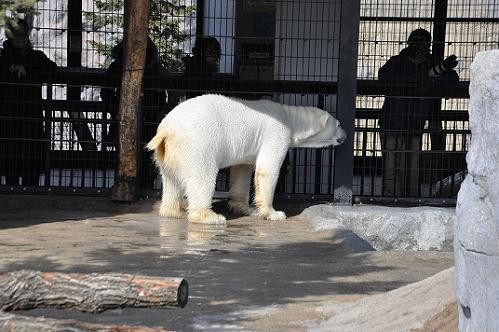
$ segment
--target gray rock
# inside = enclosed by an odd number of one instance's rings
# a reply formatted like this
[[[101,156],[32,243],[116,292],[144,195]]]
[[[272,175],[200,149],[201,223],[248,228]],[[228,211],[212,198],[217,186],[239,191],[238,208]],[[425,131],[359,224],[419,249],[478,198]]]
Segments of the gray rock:
[[[468,174],[462,185],[458,195],[458,202],[456,211],[457,219],[455,226],[455,265],[456,295],[460,305],[459,316],[459,331],[499,331],[499,183],[499,50],[478,53],[471,67],[470,101],[469,114],[472,137],[471,146],[467,156]]]
[[[447,208],[424,207],[406,208],[398,208],[378,206],[346,206],[318,205],[308,208],[303,212],[305,216],[313,220],[317,228],[324,229],[335,229],[342,228],[350,230],[366,241],[377,250],[419,250],[452,251],[453,234],[452,230],[456,217],[453,209]]]

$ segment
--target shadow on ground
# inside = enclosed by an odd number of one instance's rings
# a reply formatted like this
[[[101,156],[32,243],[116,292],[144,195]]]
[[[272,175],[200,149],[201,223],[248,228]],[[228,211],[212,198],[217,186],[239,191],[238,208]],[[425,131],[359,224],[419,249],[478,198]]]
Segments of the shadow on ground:
[[[235,312],[258,308],[262,309],[291,304],[312,305],[318,301],[346,295],[360,296],[388,291],[422,279],[452,265],[450,256],[427,255],[414,253],[384,253],[372,251],[369,247],[351,245],[358,240],[343,232],[314,231],[309,223],[298,216],[282,222],[261,221],[246,217],[230,216],[229,224],[222,226],[189,224],[182,220],[164,220],[151,211],[152,203],[140,203],[138,208],[128,213],[111,209],[103,212],[93,212],[99,205],[89,205],[88,210],[67,210],[63,213],[55,212],[57,207],[48,206],[44,211],[48,217],[52,211],[53,217],[39,222],[36,217],[22,219],[23,226],[15,226],[18,221],[12,220],[12,227],[0,227],[0,249],[7,253],[0,261],[3,272],[24,269],[70,272],[117,272],[155,276],[182,277],[188,280],[190,288],[189,304],[183,309],[120,309],[92,315],[69,310],[39,309],[15,313],[26,315],[68,318],[97,323],[159,326],[180,331],[187,331],[209,328],[202,325],[213,317],[234,319]],[[251,317],[237,316],[238,324],[251,321]],[[6,244],[2,238],[19,237],[19,241],[12,240]],[[225,210],[222,203],[215,208]],[[15,227],[25,227],[22,232]]]
[[[153,200],[148,200],[133,204],[120,202],[113,202],[108,198],[83,197],[79,196],[50,196],[28,195],[5,195],[0,194],[0,205],[2,208],[0,215],[0,230],[4,229],[26,227],[38,224],[70,220],[80,220],[90,218],[107,217],[125,213],[129,213],[148,212],[153,210]]]

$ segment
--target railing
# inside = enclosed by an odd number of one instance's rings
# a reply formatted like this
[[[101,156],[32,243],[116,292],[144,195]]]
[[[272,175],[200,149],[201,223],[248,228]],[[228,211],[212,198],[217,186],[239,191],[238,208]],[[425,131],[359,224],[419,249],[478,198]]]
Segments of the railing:
[[[103,101],[88,100],[59,100],[53,87],[84,87],[88,89],[106,87],[118,87],[120,79],[106,75],[103,70],[62,68],[54,76],[39,78],[39,83],[49,81],[47,97],[44,103],[46,128],[51,128],[47,143],[46,171],[40,187],[28,188],[21,186],[0,186],[0,191],[49,192],[73,192],[106,196],[114,183],[114,171],[116,164],[115,142],[104,142],[103,132],[116,121],[108,118]],[[421,186],[416,197],[404,197],[408,203],[455,204],[456,185],[466,170],[465,156],[470,134],[468,127],[454,128],[444,126],[442,130],[427,129],[422,132],[423,142],[433,133],[445,134],[450,145],[443,151],[433,151],[423,146],[420,156],[420,172]],[[163,76],[159,82],[144,81],[144,89],[164,89],[168,91],[215,92],[247,97],[278,94],[309,94],[323,96],[336,94],[337,82],[327,82],[265,81],[259,82],[237,80],[226,74],[209,78],[192,78],[179,75]],[[370,107],[358,107],[356,111],[356,132],[354,152],[354,195],[358,202],[382,201],[387,202],[404,201],[403,197],[391,197],[384,195],[380,183],[383,173],[383,151],[380,142],[380,131],[376,124],[381,109]],[[330,196],[332,171],[335,162],[332,153],[322,151],[294,150],[289,155],[291,168],[287,176],[287,184],[278,188],[281,194],[320,199],[321,195]],[[370,96],[377,98],[387,95],[394,96],[404,91],[404,86],[387,86],[377,81],[359,80],[357,88],[359,96]],[[428,98],[468,98],[468,82],[461,82],[458,86],[443,87]],[[468,117],[466,109],[441,111],[433,119],[445,123],[467,122]],[[150,194],[159,194],[160,181],[152,179],[147,186],[142,186]],[[90,139],[80,139],[76,133],[79,127],[86,127],[90,132]],[[151,163],[140,153],[139,174]],[[218,182],[219,189],[226,190],[227,179],[223,173]],[[303,171],[301,176],[300,168],[307,168],[312,171]],[[324,167],[330,168],[324,174]],[[139,142],[142,147],[145,142]]]
[[[410,149],[397,151],[406,158],[417,158],[418,189],[404,195],[386,194],[383,181],[385,162],[384,158],[388,151],[383,148],[381,142],[384,133],[377,124],[380,114],[384,96],[403,98],[415,98],[403,96],[404,89],[408,86],[390,86],[378,81],[358,81],[358,105],[356,113],[356,133],[354,151],[354,193],[356,202],[374,202],[400,205],[401,204],[415,205],[420,204],[445,205],[455,205],[457,192],[466,172],[466,153],[471,137],[471,133],[468,127],[468,117],[467,106],[460,105],[469,98],[468,91],[469,82],[461,82],[457,85],[444,86],[420,98],[441,101],[442,110],[431,115],[431,120],[441,124],[441,128],[430,128],[428,122],[425,128],[419,132],[421,140],[421,147],[416,156]],[[432,148],[431,139],[438,136],[443,137],[445,142],[443,149]],[[377,100],[366,103],[366,99]],[[405,175],[409,174],[411,170],[407,169]],[[457,102],[460,102],[459,107],[455,108]]]

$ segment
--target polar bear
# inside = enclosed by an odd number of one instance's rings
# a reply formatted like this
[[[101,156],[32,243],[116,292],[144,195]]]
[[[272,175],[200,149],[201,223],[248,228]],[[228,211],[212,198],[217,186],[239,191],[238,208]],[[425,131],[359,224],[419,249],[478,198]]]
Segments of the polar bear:
[[[336,119],[328,113],[315,107],[295,106],[285,105],[268,100],[245,100],[227,97],[220,95],[209,94],[186,100],[168,113],[159,125],[156,134],[145,147],[154,152],[154,158],[162,176],[163,195],[159,213],[162,217],[187,218],[189,222],[210,223],[224,223],[226,219],[223,215],[217,214],[211,209],[212,199],[215,190],[216,178],[220,169],[230,167],[229,198],[229,206],[234,212],[248,215],[252,214],[268,220],[281,220],[286,218],[286,213],[273,209],[273,197],[281,165],[289,149],[294,147],[315,148],[340,145],[346,138],[346,134]],[[249,206],[249,197],[251,178],[253,171],[255,187],[254,209]]]

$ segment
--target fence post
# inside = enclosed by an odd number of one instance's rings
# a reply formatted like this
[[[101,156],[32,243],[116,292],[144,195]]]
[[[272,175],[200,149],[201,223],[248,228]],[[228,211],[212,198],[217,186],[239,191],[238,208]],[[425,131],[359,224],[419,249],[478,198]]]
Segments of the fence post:
[[[340,36],[340,56],[339,61],[338,84],[337,117],[348,136],[346,141],[342,145],[335,149],[334,172],[334,203],[343,204],[351,204],[352,200],[353,170],[353,145],[355,130],[355,104],[357,91],[357,73],[358,37],[360,14],[360,0],[342,0],[341,11]]]
[[[143,74],[145,62],[149,16],[150,0],[139,0],[137,1],[125,1],[125,8],[126,18],[124,44],[124,64],[121,87],[119,114],[118,116],[119,136],[118,163],[117,180],[113,188],[112,199],[116,201],[132,201],[136,199],[137,193],[137,160],[138,156],[137,149],[137,110],[139,106]]]
[[[82,68],[82,51],[83,47],[82,40],[83,23],[82,18],[82,0],[75,0],[71,1],[68,1],[68,21],[67,48],[68,46],[67,63],[68,67]],[[69,111],[68,114],[72,121],[72,127],[77,136],[78,143],[84,151],[96,151],[96,142],[85,120],[87,116],[77,108],[78,109]],[[68,85],[67,94],[67,100],[77,102],[81,101],[81,86]]]

